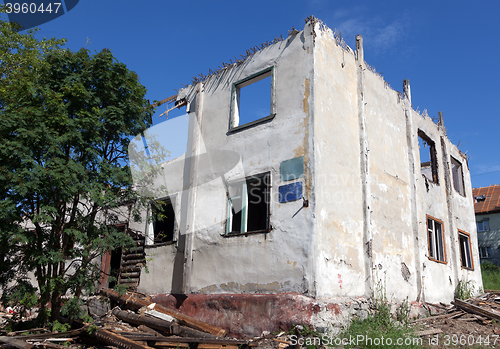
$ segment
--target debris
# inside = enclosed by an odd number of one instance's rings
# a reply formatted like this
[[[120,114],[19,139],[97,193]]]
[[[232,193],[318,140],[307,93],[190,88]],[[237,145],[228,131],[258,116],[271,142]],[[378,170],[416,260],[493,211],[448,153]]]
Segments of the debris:
[[[428,329],[430,330],[425,330],[417,332],[417,336],[421,337],[424,336],[429,335],[433,335],[437,334],[442,333],[442,330],[438,329]]]
[[[456,307],[468,312],[471,313],[486,317],[490,319],[500,320],[500,313],[497,312],[493,310],[489,307],[491,309],[486,309],[483,307],[465,302],[458,299],[455,299],[454,303],[453,303]],[[484,303],[483,303],[482,305],[489,305]]]
[[[186,315],[174,311],[157,304],[152,308],[161,313],[169,315],[175,318],[180,325],[185,325],[197,330],[207,332],[220,337],[224,337],[227,333],[227,331],[219,327],[210,325],[192,318]],[[143,307],[151,305],[152,302],[135,297],[131,295],[124,295],[120,296],[116,291],[109,289],[103,289],[100,293],[114,300],[123,303],[128,307],[134,310],[138,310]]]

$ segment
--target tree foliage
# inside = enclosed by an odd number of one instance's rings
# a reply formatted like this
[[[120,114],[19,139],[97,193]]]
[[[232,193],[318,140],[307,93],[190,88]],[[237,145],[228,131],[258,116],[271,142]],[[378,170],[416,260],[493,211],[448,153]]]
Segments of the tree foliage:
[[[112,228],[120,216],[132,214],[137,218],[137,198],[134,192],[127,156],[127,147],[131,138],[151,126],[152,108],[145,98],[146,90],[140,83],[137,75],[115,59],[107,48],[94,55],[85,49],[75,52],[62,48],[63,40],[37,40],[32,31],[22,35],[12,24],[0,21],[0,182],[0,281],[3,301],[29,305],[38,302],[41,307],[40,317],[45,322],[50,314],[53,320],[60,314],[61,296],[69,293],[78,298],[84,289],[92,290],[100,275],[99,265],[93,262],[103,253],[125,245],[128,241],[123,231]],[[46,306],[50,301],[52,312],[47,311]],[[34,274],[36,285],[30,284]]]

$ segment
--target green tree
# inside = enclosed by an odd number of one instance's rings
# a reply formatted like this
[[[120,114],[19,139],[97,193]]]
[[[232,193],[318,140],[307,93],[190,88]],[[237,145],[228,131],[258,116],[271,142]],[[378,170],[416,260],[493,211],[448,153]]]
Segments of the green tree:
[[[92,291],[100,275],[99,265],[94,262],[105,252],[127,244],[131,241],[123,231],[112,228],[123,208],[136,219],[142,202],[134,190],[128,162],[127,147],[131,138],[151,126],[152,107],[145,98],[146,90],[140,83],[137,75],[115,59],[110,51],[105,49],[95,55],[84,49],[76,52],[61,48],[63,40],[37,40],[32,31],[22,35],[11,23],[0,21],[0,280],[3,301],[28,305],[39,304],[41,308],[39,319],[43,322],[57,319],[61,311],[61,296],[70,293],[75,297],[67,303],[68,309],[78,304],[78,299],[84,290]],[[36,278],[36,285],[30,283],[30,274]],[[51,309],[46,308],[50,301]]]

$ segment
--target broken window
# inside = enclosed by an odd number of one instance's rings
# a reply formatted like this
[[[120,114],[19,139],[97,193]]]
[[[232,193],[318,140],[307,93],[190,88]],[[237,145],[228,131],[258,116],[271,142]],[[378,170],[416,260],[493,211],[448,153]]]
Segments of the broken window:
[[[429,258],[439,262],[446,263],[446,258],[443,228],[442,222],[427,215],[428,242],[429,248]]]
[[[484,220],[476,222],[477,227],[477,231],[480,232],[486,232],[490,230],[489,227],[489,221],[488,219],[484,219]]]
[[[170,198],[165,198],[167,199],[156,200],[151,203],[152,221],[153,225],[154,237],[154,244],[165,243],[170,242],[174,240],[175,224],[175,219],[174,206]]]
[[[422,175],[430,181],[438,184],[437,156],[435,144],[422,130],[418,130],[419,143],[421,170]]]
[[[461,264],[463,268],[469,269],[473,270],[473,263],[471,251],[471,246],[470,235],[467,233],[459,230],[459,242],[460,246]]]
[[[464,187],[463,174],[462,165],[459,161],[452,157],[451,158],[451,167],[452,171],[453,183],[454,188],[460,195],[465,196],[465,191]]]
[[[490,247],[485,246],[483,247],[479,247],[480,258],[490,258],[491,256]]]
[[[249,126],[257,122],[261,122],[270,119],[274,116],[273,109],[272,93],[273,89],[273,68],[271,67],[262,72],[250,76],[233,84],[232,95],[231,118],[231,128],[233,129],[239,126]]]
[[[226,235],[238,233],[244,233],[265,232],[269,231],[269,211],[270,189],[270,174],[266,173],[261,175],[250,177],[242,181],[236,182],[229,185],[228,202],[228,212],[226,230]]]

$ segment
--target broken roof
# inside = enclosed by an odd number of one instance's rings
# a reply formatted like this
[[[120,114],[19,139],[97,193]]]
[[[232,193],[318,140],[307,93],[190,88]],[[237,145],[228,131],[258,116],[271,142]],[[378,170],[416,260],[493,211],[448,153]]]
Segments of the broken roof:
[[[475,201],[474,205],[474,209],[476,214],[482,214],[487,213],[500,212],[500,184],[490,186],[478,188],[473,188],[473,194]]]

